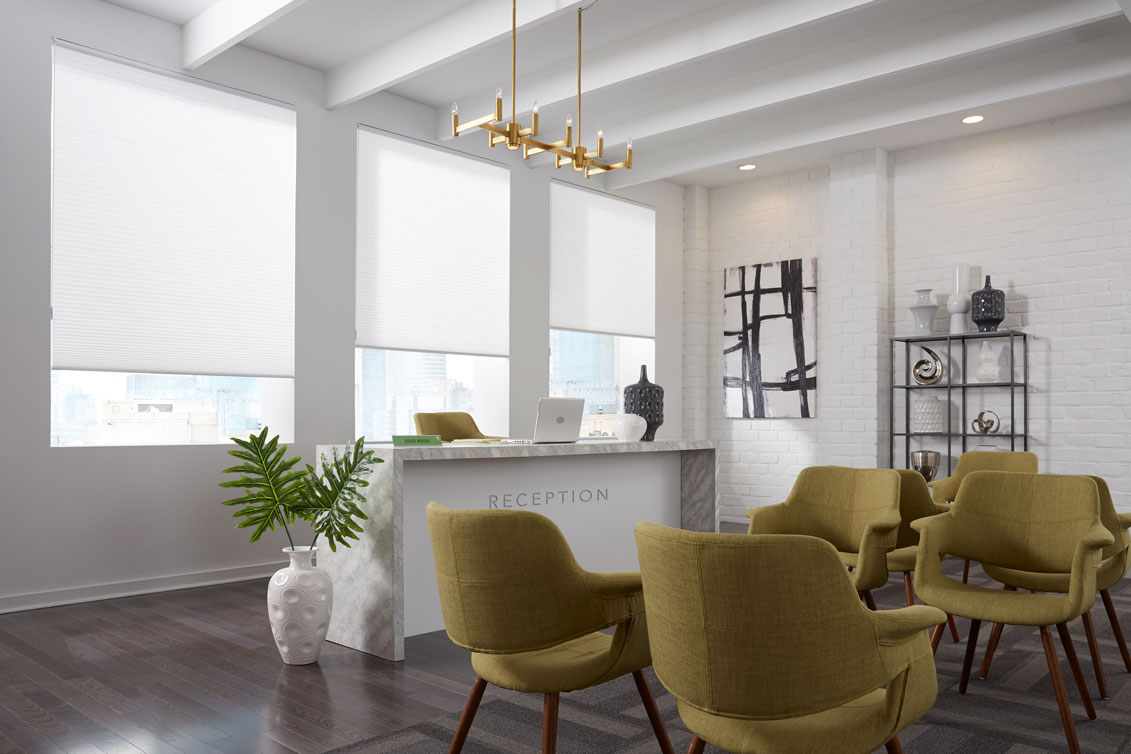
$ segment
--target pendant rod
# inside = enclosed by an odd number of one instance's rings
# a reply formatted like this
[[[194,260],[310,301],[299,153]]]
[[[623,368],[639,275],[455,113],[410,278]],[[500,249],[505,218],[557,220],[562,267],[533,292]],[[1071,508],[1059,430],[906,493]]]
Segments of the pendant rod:
[[[511,123],[516,122],[515,114],[516,90],[516,62],[517,10],[517,0],[512,0],[512,112]]]
[[[581,127],[581,60],[582,42],[581,38],[582,30],[582,18],[583,8],[578,8],[578,41],[577,45],[578,51],[577,76],[577,125],[578,143],[581,143],[582,134]]]

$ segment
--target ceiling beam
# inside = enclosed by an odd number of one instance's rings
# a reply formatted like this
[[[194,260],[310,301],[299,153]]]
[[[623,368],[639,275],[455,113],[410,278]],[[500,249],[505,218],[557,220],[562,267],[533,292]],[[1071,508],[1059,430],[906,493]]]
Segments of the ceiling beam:
[[[401,82],[412,76],[458,58],[509,35],[511,31],[511,3],[506,0],[477,0],[327,72],[327,107],[332,109],[346,105]],[[581,3],[561,0],[525,0],[517,5],[517,25],[520,32],[577,8]]]
[[[1070,45],[946,77],[824,106],[799,109],[769,122],[748,118],[702,129],[693,141],[676,134],[666,134],[650,147],[636,147],[633,169],[608,174],[609,190],[669,178],[713,166],[739,162],[809,145],[839,139],[1034,96],[1115,81],[1123,81],[1131,93],[1131,30],[1098,38],[1085,45]]]
[[[184,69],[193,70],[234,46],[302,4],[307,0],[220,0],[185,23],[182,29],[182,52]]]
[[[1034,4],[1029,0],[1002,0],[973,7],[963,13],[953,13],[854,41],[801,58],[793,59],[682,91],[673,91],[649,100],[647,114],[642,115],[640,107],[606,107],[602,120],[606,133],[631,133],[641,147],[646,147],[648,137],[686,129],[695,129],[716,120],[781,106],[808,97],[823,96],[885,77],[901,75],[923,75],[915,71],[999,50],[1116,17],[1120,13],[1109,0],[1078,0],[1064,4]]]
[[[1131,19],[1131,0],[1117,0],[1124,13],[1130,21]]]
[[[651,29],[613,44],[584,53],[583,93],[625,83],[642,76],[651,75],[711,56],[729,49],[822,22],[867,6],[878,5],[886,0],[769,0],[757,3],[739,0],[724,5],[717,6],[659,28]],[[519,78],[519,90],[536,92],[543,106],[568,100],[576,95],[576,81],[573,64],[551,66]],[[459,99],[475,102],[491,102],[495,91],[493,87]],[[450,120],[445,111],[440,128],[441,138],[450,138]]]

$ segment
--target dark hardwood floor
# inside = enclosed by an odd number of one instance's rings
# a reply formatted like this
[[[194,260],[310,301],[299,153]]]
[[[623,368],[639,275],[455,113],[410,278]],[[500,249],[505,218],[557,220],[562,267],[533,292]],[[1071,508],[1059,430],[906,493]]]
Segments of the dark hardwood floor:
[[[462,709],[474,678],[467,652],[451,644],[442,632],[408,639],[404,663],[394,663],[328,643],[316,665],[292,667],[282,665],[272,640],[265,611],[266,579],[247,582],[0,615],[0,753],[135,754],[249,754],[315,754]],[[487,700],[508,693],[490,688]]]

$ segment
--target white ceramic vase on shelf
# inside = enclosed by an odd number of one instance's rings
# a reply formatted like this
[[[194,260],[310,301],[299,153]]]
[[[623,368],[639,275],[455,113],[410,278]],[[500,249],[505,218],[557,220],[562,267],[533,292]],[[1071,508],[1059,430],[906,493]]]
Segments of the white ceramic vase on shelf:
[[[616,437],[623,442],[638,442],[647,430],[647,421],[642,417],[635,414],[620,414],[613,420],[613,431]]]
[[[944,399],[927,395],[921,395],[916,397],[913,403],[913,413],[911,431],[917,433],[937,433],[944,432],[946,428],[946,417],[945,410],[948,405]]]
[[[273,635],[284,663],[291,665],[304,665],[317,661],[328,630],[333,600],[333,586],[331,577],[324,569],[314,566],[312,560],[318,548],[301,546],[282,548],[290,559],[289,565],[276,572],[270,580],[268,588],[268,610]]]
[[[933,322],[939,306],[932,301],[931,296],[932,289],[919,289],[915,291],[917,298],[915,304],[910,309],[915,320],[917,335],[925,335],[933,332]]]
[[[979,365],[976,370],[976,376],[979,382],[988,383],[995,383],[1001,381],[1001,368],[998,362],[998,356],[988,340],[982,342],[979,354]]]
[[[969,275],[968,264],[960,263],[955,266],[955,289],[948,299],[947,304],[947,309],[950,314],[950,334],[964,334],[968,332],[967,318],[971,308],[971,300],[968,292],[969,284]]]

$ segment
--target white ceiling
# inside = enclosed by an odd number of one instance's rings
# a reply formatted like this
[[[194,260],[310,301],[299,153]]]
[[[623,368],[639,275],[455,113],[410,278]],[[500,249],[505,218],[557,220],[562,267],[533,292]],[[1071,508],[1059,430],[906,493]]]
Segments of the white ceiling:
[[[634,138],[634,168],[607,175],[610,188],[665,178],[680,183],[715,186],[823,162],[832,154],[867,147],[894,149],[1131,101],[1131,0],[793,0],[601,0],[584,15],[582,137],[589,144],[598,125],[605,130],[606,149],[618,160],[626,138]],[[117,4],[184,26],[186,67],[195,68],[237,43],[327,72],[327,107],[337,107],[383,90],[436,107],[436,135],[448,139],[450,103],[457,100],[466,119],[489,113],[497,85],[509,96],[511,3],[506,0],[419,0],[413,4],[387,0],[111,0]],[[560,139],[564,117],[573,111],[576,86],[576,3],[565,0],[518,0],[518,109],[526,122],[532,100],[539,100],[543,138]],[[960,116],[976,110],[987,118],[979,127],[961,125]],[[756,162],[759,170],[740,174],[737,164]]]

